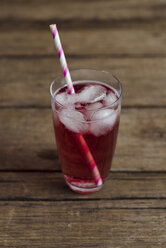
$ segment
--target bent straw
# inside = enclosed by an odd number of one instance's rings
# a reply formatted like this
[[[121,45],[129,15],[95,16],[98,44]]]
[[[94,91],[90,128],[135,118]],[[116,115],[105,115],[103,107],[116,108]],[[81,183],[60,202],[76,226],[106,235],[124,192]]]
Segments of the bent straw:
[[[54,42],[57,50],[63,72],[68,88],[68,94],[73,94],[75,93],[69,70],[67,64],[63,50],[58,32],[56,25],[57,24],[53,24],[49,26],[52,33]],[[79,146],[81,151],[85,158],[88,166],[91,172],[97,186],[101,186],[103,182],[99,171],[94,159],[84,138],[84,137],[80,134],[75,133],[75,138]]]

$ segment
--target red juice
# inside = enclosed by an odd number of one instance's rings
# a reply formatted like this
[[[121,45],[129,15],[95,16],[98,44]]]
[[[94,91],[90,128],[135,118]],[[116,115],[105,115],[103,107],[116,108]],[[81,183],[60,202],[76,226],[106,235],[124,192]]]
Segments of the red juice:
[[[83,154],[76,138],[76,133],[81,133],[83,136],[87,144],[96,163],[103,181],[104,183],[109,173],[115,149],[118,131],[120,114],[120,109],[119,96],[116,90],[105,84],[96,82],[81,81],[74,83],[75,95],[67,95],[67,87],[65,86],[56,91],[52,100],[53,117],[56,140],[58,152],[64,176],[67,183],[72,189],[80,193],[87,193],[97,191],[94,179]]]

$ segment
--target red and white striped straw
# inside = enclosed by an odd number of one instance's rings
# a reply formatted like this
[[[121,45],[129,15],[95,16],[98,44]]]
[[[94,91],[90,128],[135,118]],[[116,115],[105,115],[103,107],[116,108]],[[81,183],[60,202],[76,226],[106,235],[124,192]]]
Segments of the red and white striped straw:
[[[56,24],[53,24],[49,26],[52,33],[54,42],[57,50],[60,61],[61,66],[63,70],[64,78],[65,76],[66,83],[68,87],[68,94],[73,94],[75,93],[69,70],[67,64],[66,60],[61,43]],[[82,153],[84,156],[87,162],[89,169],[90,169],[94,179],[97,186],[101,186],[103,182],[99,171],[94,159],[84,138],[81,134],[75,134],[75,137]]]
[[[57,28],[55,24],[51,24],[53,25],[50,25],[51,33],[52,31],[53,38],[56,48],[58,52],[58,54],[60,61],[61,66],[63,70],[63,72],[66,82],[68,86],[68,93],[71,94],[75,93],[70,74],[67,64],[66,60],[61,43],[59,35]]]

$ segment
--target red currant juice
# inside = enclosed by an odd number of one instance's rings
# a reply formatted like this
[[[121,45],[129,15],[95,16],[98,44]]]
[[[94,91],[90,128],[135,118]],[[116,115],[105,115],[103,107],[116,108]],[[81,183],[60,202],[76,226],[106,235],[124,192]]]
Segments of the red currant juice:
[[[70,185],[73,185],[77,187],[87,188],[96,187],[95,183],[90,170],[88,167],[86,160],[83,156],[77,143],[74,137],[74,132],[70,130],[60,121],[59,116],[60,110],[64,106],[60,106],[54,99],[52,102],[54,126],[57,146],[60,161],[62,168],[63,173],[67,183]],[[121,107],[117,106],[121,104],[117,100],[117,104],[113,107],[117,114],[115,121],[111,128],[106,131],[102,133],[97,135],[93,133],[93,126],[91,129],[92,131],[88,130],[83,133],[82,134],[93,156],[98,168],[104,183],[108,175],[112,161],[115,149],[117,138],[119,124],[120,108]],[[100,85],[97,83],[79,83],[74,85],[75,93],[80,92],[85,86],[90,85]],[[105,87],[107,94],[111,92],[115,94],[118,100],[118,98],[113,89],[108,86],[102,83],[101,86]],[[67,91],[67,87],[63,87],[55,93],[55,95]],[[82,111],[86,106],[86,104],[82,104],[79,110]],[[95,121],[95,125],[101,121],[99,120]],[[99,101],[103,104],[103,100]],[[89,120],[89,126],[91,123]],[[104,130],[104,124],[102,128]]]

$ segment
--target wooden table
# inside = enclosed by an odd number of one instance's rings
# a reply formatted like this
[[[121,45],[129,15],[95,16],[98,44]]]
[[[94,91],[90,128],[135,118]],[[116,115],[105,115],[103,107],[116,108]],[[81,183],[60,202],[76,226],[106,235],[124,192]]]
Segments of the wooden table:
[[[166,44],[166,0],[142,0],[128,1],[118,0],[114,1],[62,0],[40,0],[19,1],[1,0],[0,9],[0,247],[21,248],[26,247],[55,248],[102,247],[117,248],[151,248],[166,247]],[[104,187],[100,192],[89,195],[79,195],[74,193],[65,185],[58,160],[54,138],[50,104],[49,87],[50,83],[61,70],[48,25],[52,23],[57,23],[70,69],[79,68],[91,68],[102,69],[112,72],[122,81],[124,90],[121,119],[117,148],[110,175]]]

